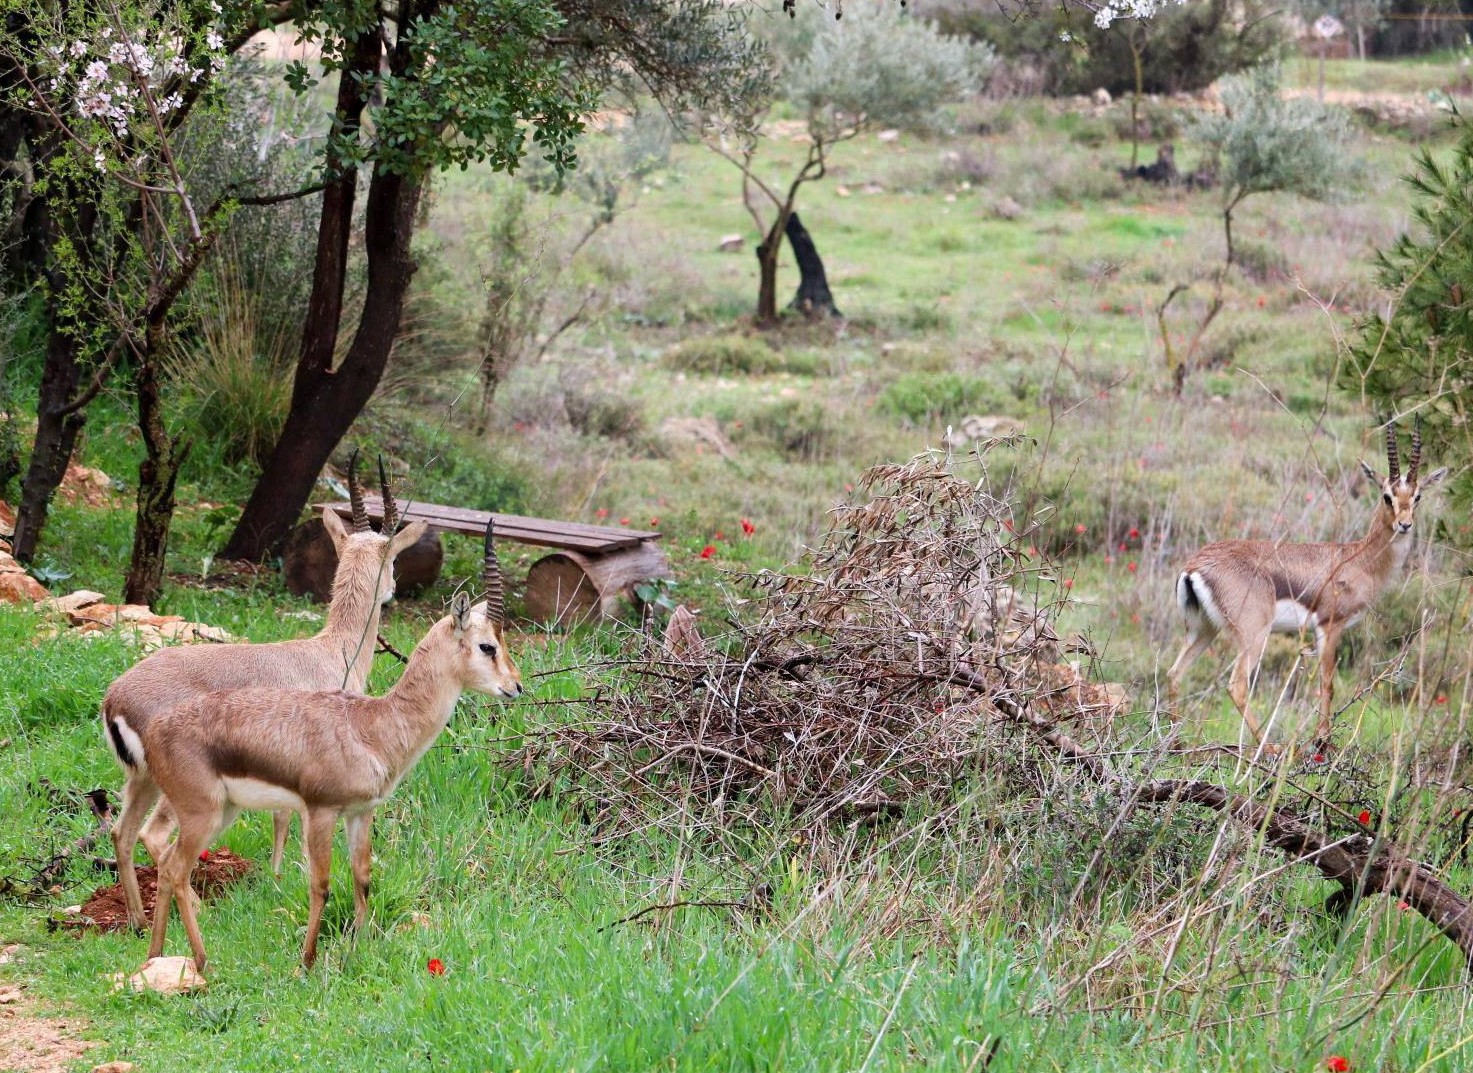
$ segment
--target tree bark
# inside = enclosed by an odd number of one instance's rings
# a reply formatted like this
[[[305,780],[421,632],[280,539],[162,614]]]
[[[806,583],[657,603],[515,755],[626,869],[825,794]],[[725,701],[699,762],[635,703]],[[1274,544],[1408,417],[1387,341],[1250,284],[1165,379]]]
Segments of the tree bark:
[[[789,308],[801,312],[812,320],[826,314],[835,317],[842,317],[833,300],[822,261],[810,234],[802,224],[797,213],[793,212],[788,217],[785,227],[785,233],[794,253],[800,272],[800,283]]]
[[[320,471],[372,395],[384,372],[402,317],[404,300],[414,269],[410,246],[423,177],[399,175],[377,167],[368,192],[365,220],[365,249],[368,265],[368,281],[363,312],[348,353],[337,368],[299,366],[291,406],[280,437],[236,527],[221,553],[222,557],[261,561],[285,539],[306,504]]]
[[[780,217],[755,250],[759,265],[759,291],[754,321],[758,327],[771,327],[778,322],[777,301],[777,269],[784,236],[782,225],[786,222]]]
[[[135,378],[139,428],[143,435],[146,455],[140,466],[134,541],[124,588],[124,602],[153,606],[161,590],[165,567],[167,546],[175,504],[177,477],[189,450],[180,437],[170,437],[165,426],[155,354],[148,354],[140,361]]]

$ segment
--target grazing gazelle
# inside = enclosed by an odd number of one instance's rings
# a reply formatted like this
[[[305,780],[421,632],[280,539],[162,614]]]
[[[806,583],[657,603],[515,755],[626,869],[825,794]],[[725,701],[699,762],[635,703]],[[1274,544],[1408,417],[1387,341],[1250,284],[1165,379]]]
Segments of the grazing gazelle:
[[[1352,543],[1227,540],[1206,545],[1189,558],[1176,583],[1176,597],[1187,624],[1188,638],[1167,675],[1174,695],[1185,671],[1221,632],[1237,652],[1228,691],[1256,740],[1263,742],[1262,727],[1249,710],[1249,690],[1271,632],[1313,633],[1320,658],[1320,714],[1316,736],[1322,741],[1330,737],[1336,650],[1342,631],[1361,617],[1404,562],[1411,547],[1415,509],[1423,491],[1444,479],[1446,467],[1419,478],[1421,433],[1413,431],[1411,462],[1405,475],[1399,471],[1395,426],[1387,423],[1388,478],[1382,479],[1363,460],[1360,465],[1367,478],[1381,489],[1381,497],[1365,537]]]
[[[336,548],[338,559],[326,624],[315,637],[274,643],[163,648],[133,666],[109,686],[100,711],[109,745],[126,771],[121,810],[110,832],[131,926],[140,931],[147,925],[134,867],[134,850],[140,835],[156,864],[161,858],[175,823],[168,801],[163,801],[145,823],[145,816],[158,797],[148,766],[141,762],[140,740],[152,718],[178,704],[210,691],[258,686],[305,689],[364,689],[371,668],[382,605],[394,595],[394,559],[423,535],[427,524],[418,521],[397,532],[398,513],[389,509],[394,502],[381,465],[380,478],[386,510],[382,534],[371,531],[356,473],[356,451],[348,475],[354,529],[350,533],[333,511],[324,511],[323,523]],[[291,813],[280,810],[275,817],[272,868],[278,873]]]
[[[355,929],[365,924],[370,873],[372,814],[440,734],[464,689],[513,698],[521,693],[520,674],[503,646],[501,587],[489,523],[486,532],[486,602],[473,607],[464,592],[454,596],[450,615],[437,622],[416,647],[398,683],[384,696],[260,688],[211,693],[155,716],[142,733],[142,748],[153,782],[172,801],[180,832],[161,860],[149,958],[162,954],[172,894],[178,906],[198,970],[204,971],[207,959],[187,884],[201,852],[243,809],[288,809],[302,813],[310,875],[309,915],[302,960],[309,969],[314,962],[322,915],[328,893],[333,835],[339,816],[345,820],[354,883]]]

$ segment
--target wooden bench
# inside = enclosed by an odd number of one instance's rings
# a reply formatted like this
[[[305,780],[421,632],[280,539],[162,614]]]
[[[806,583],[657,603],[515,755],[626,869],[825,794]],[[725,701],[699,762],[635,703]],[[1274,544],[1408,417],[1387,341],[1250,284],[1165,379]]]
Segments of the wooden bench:
[[[432,532],[453,532],[482,537],[488,518],[494,522],[495,539],[558,549],[534,562],[528,572],[523,598],[526,614],[535,621],[562,625],[616,614],[621,598],[639,602],[633,588],[641,582],[670,576],[670,565],[658,544],[661,532],[538,518],[398,499],[401,522],[426,521]],[[383,514],[381,497],[365,495],[364,504],[370,520],[381,523]],[[316,505],[317,510],[332,510],[346,520],[351,520],[351,505],[345,501]]]

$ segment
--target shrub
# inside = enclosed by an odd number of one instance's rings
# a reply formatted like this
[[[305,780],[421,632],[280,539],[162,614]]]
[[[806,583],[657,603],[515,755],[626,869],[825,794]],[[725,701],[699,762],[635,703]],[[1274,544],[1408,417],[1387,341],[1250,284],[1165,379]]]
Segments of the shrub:
[[[687,339],[668,349],[661,360],[666,367],[678,371],[710,375],[724,375],[739,374],[762,375],[773,373],[784,367],[783,357],[763,340],[733,333]]]
[[[974,411],[1007,410],[1009,403],[1005,396],[984,379],[949,373],[910,373],[899,376],[880,393],[876,405],[881,411],[914,423],[927,423],[938,418],[959,417]]]
[[[766,440],[785,456],[793,460],[807,462],[819,461],[834,442],[836,431],[822,403],[807,400],[787,399],[755,409],[749,416],[744,426],[746,432]]]

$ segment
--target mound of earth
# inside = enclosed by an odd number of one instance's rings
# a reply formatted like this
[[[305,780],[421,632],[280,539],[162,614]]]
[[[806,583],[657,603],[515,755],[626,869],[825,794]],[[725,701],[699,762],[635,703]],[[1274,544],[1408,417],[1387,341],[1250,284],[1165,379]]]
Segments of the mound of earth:
[[[125,931],[128,927],[126,903],[121,886],[116,883],[99,889],[81,906],[80,913],[59,922],[64,927],[82,929],[95,928],[104,931]],[[196,867],[190,883],[202,898],[209,898],[247,877],[257,867],[253,861],[238,856],[226,849],[212,850]],[[151,915],[155,903],[157,884],[157,869],[150,866],[136,869],[145,912]]]

